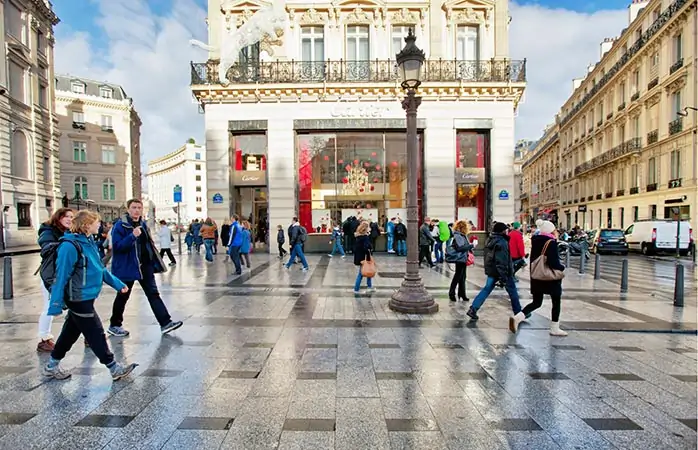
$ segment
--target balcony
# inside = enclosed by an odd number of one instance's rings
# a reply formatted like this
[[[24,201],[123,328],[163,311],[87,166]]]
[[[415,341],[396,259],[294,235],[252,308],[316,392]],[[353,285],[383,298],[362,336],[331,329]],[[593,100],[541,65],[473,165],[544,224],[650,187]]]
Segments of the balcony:
[[[74,121],[72,123],[72,128],[74,129],[78,129],[85,130],[86,128],[86,126],[84,122],[80,122]]]
[[[599,119],[597,122],[597,127],[600,127],[603,123],[603,119]]]
[[[631,154],[638,153],[641,148],[641,138],[633,138],[605,152],[589,161],[577,166],[574,172],[575,176],[595,169],[625,156]]]
[[[613,196],[613,192],[607,192],[606,191],[605,196],[606,199],[614,197]]]
[[[655,143],[658,142],[658,130],[653,130],[647,134],[647,144],[650,145]]]
[[[668,184],[668,188],[671,189],[678,188],[682,187],[682,179],[680,178],[676,178],[671,180],[670,180]]]
[[[639,193],[639,187],[631,187],[629,193],[630,195],[634,195]]]
[[[616,195],[617,197],[624,196],[625,192],[625,190],[624,189],[620,189],[616,191]]]
[[[684,62],[683,58],[679,58],[675,63],[671,65],[670,70],[670,74],[672,74],[674,73],[683,67]]]
[[[594,200],[594,196],[592,195],[589,196],[585,199],[588,201],[592,201]]]
[[[657,190],[657,183],[651,183],[646,186],[646,191],[648,192],[652,192]]]
[[[606,116],[606,120],[610,120],[613,116],[613,112],[609,112]]]
[[[682,117],[678,117],[678,118],[674,120],[669,123],[669,135],[672,135],[677,134],[683,131],[683,119]]]
[[[584,138],[586,136],[586,132],[584,130],[581,134],[581,138]]]
[[[359,61],[331,60],[317,62],[311,61],[277,61],[268,62],[234,63],[228,71],[226,78],[232,84],[278,84],[303,83],[399,82],[397,63],[393,60],[381,60]],[[475,60],[439,60],[426,60],[422,69],[422,82],[486,82],[513,83],[526,81],[526,61],[505,59]],[[220,85],[218,70],[220,61],[210,60],[204,63],[191,63],[191,85]]]
[[[602,198],[602,194],[596,194],[595,199],[597,200],[601,200]]]
[[[625,109],[626,105],[626,104],[627,103],[623,102],[618,106],[617,111],[619,112]]]
[[[655,78],[649,82],[647,87],[648,91],[652,89],[658,85],[659,83],[659,78],[657,77]]]
[[[105,132],[114,133],[113,127],[108,125],[102,125],[101,128],[101,130]]]
[[[635,92],[631,97],[631,101],[635,101],[639,99],[640,95],[640,93],[639,92]]]
[[[592,133],[594,129],[594,126],[593,125],[589,127],[588,130],[589,133]]]

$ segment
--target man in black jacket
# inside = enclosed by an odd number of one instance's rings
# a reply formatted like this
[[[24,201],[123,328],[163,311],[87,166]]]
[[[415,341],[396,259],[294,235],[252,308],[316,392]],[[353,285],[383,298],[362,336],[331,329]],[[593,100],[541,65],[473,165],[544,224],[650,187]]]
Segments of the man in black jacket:
[[[431,233],[430,227],[431,219],[427,216],[419,230],[419,236],[418,240],[419,244],[419,266],[421,269],[422,261],[425,258],[430,268],[436,267],[431,258],[431,253],[435,240]]]
[[[484,262],[485,273],[487,277],[486,284],[478,294],[466,314],[474,321],[479,319],[477,312],[494,289],[498,282],[502,282],[510,298],[513,314],[509,321],[510,332],[516,333],[518,326],[525,318],[520,303],[518,293],[514,279],[514,272],[509,249],[508,226],[503,223],[495,223],[485,247]]]

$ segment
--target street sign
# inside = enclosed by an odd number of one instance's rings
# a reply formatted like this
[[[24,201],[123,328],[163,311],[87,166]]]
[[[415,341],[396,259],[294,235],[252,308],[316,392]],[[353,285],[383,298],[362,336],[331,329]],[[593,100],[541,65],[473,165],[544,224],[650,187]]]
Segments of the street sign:
[[[214,204],[222,204],[223,202],[223,197],[220,193],[216,193],[215,195],[214,193],[212,200]]]
[[[507,200],[509,199],[509,195],[508,191],[504,190],[501,190],[498,196],[499,200]]]
[[[181,203],[182,201],[182,187],[179,185],[175,185],[173,189],[174,199],[174,203]]]

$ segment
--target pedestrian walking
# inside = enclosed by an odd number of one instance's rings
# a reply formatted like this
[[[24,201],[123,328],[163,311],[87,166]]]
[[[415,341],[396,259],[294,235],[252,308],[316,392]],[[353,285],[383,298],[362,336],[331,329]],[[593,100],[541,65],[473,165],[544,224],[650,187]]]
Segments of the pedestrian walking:
[[[386,225],[387,247],[387,253],[396,253],[394,248],[395,240],[395,232],[396,218],[394,217],[388,221]]]
[[[278,225],[277,228],[277,240],[279,255],[279,259],[283,259],[287,253],[283,246],[285,242],[285,234],[282,225]]]
[[[39,227],[38,234],[38,244],[41,249],[41,254],[42,262],[48,255],[49,249],[55,247],[50,244],[56,244],[70,228],[74,217],[74,211],[69,208],[61,208],[52,214],[50,219]],[[51,352],[54,348],[55,343],[51,330],[53,319],[48,313],[51,286],[46,286],[42,280],[41,287],[43,298],[43,308],[39,317],[38,326],[38,337],[39,341],[37,347],[37,352]]]
[[[330,242],[332,245],[332,252],[327,256],[333,257],[335,253],[339,253],[343,259],[345,256],[345,252],[342,243],[342,232],[339,226],[339,224],[335,224],[334,228],[333,228]]]
[[[447,243],[451,238],[451,230],[448,223],[443,220],[439,220],[435,225],[438,231],[438,237],[436,238],[438,243],[441,243],[440,248],[440,257],[438,262],[443,263],[445,254],[444,256],[443,244]]]
[[[510,254],[512,259],[515,283],[519,281],[516,274],[520,269],[526,266],[526,260],[525,262],[526,255],[523,236],[522,232],[520,230],[521,226],[520,222],[513,222],[512,228],[509,232],[509,242]]]
[[[210,262],[214,261],[213,260],[213,248],[215,240],[217,227],[214,221],[209,217],[207,217],[200,230],[201,237],[203,241],[205,248],[205,259]]]
[[[401,218],[398,218],[395,225],[395,229],[396,251],[398,256],[407,256],[407,246],[406,242],[407,236],[407,230]]]
[[[220,234],[221,244],[226,248],[226,261],[228,257],[228,252],[231,227],[230,226],[230,222],[227,218],[223,224],[221,228]]]
[[[158,234],[160,246],[160,257],[163,258],[166,254],[170,262],[170,266],[176,265],[176,260],[173,254],[171,249],[171,245],[174,240],[171,231],[167,225],[166,220],[161,220],[160,223],[161,226]]]
[[[132,199],[127,202],[128,213],[114,223],[112,231],[112,244],[113,248],[112,271],[114,275],[126,284],[130,290],[123,292],[119,292],[114,301],[110,325],[107,332],[113,336],[124,337],[130,334],[123,326],[123,315],[134,283],[138,281],[146,296],[163,334],[173,331],[182,326],[182,321],[173,321],[161,297],[154,277],[155,273],[162,273],[168,271],[162,259],[156,250],[146,223],[142,218],[143,205],[141,199]]]
[[[240,250],[241,260],[242,264],[248,268],[246,269],[251,269],[249,254],[252,249],[252,235],[251,226],[248,221],[244,220],[242,223],[242,242]]]
[[[372,221],[370,223],[370,236],[372,248],[376,249],[376,242],[381,233],[378,222]]]
[[[44,376],[60,380],[68,379],[72,375],[61,368],[60,362],[82,334],[93,353],[109,370],[114,381],[118,380],[130,374],[138,364],[122,365],[116,361],[107,343],[102,323],[94,307],[94,302],[101,291],[104,282],[122,294],[128,293],[129,287],[107,270],[102,263],[95,243],[91,236],[99,232],[100,218],[97,213],[87,210],[81,210],[75,217],[71,226],[71,230],[62,237],[57,249],[56,262],[56,278],[51,288],[50,303],[48,314],[53,317],[62,314],[64,307],[67,311],[65,322],[47,363],[42,370]]]
[[[240,260],[240,252],[243,240],[243,230],[239,221],[239,217],[236,213],[232,218],[229,245],[229,253],[235,267],[235,274],[240,275],[242,271]]]
[[[439,219],[433,219],[430,225],[430,229],[431,235],[434,241],[433,244],[433,248],[434,258],[436,263],[443,263],[443,243],[440,238]]]
[[[419,231],[419,244],[420,248],[419,257],[419,267],[422,268],[422,262],[425,258],[430,268],[433,268],[435,265],[431,258],[432,248],[435,242],[430,230],[431,220],[429,217],[426,217]]]
[[[559,321],[561,309],[562,279],[537,279],[537,272],[533,271],[534,262],[532,265],[530,286],[531,285],[532,302],[523,308],[523,312],[526,318],[529,318],[533,311],[541,307],[544,295],[549,295],[552,302],[551,324],[549,334],[553,336],[568,336],[567,332],[560,329]],[[544,264],[553,271],[564,272],[565,267],[559,259],[557,239],[555,232],[555,225],[549,221],[543,221],[538,227],[540,233],[532,238],[531,261],[535,261],[541,257],[545,258],[536,264]],[[544,278],[553,278],[551,277],[540,277]]]
[[[515,334],[519,325],[525,318],[521,308],[517,289],[513,277],[513,267],[509,250],[509,242],[507,224],[496,222],[493,227],[493,231],[490,235],[485,246],[484,266],[487,279],[485,285],[476,297],[466,314],[474,321],[479,319],[477,312],[494,289],[498,281],[503,284],[510,298],[513,315],[509,321],[509,330]]]
[[[361,282],[363,278],[362,271],[362,262],[372,260],[371,252],[373,248],[370,236],[371,231],[369,222],[364,221],[360,223],[355,233],[354,250],[353,254],[354,258],[354,265],[359,267],[353,290],[354,295],[360,293]],[[366,277],[368,291],[373,291],[375,290],[372,285],[372,278]]]
[[[291,254],[289,260],[285,266],[288,270],[293,263],[296,257],[300,258],[303,267],[302,271],[308,271],[309,267],[306,259],[304,253],[302,246],[307,237],[307,230],[298,222],[298,218],[294,216],[293,222],[289,230]]]
[[[455,302],[459,299],[465,302],[469,301],[466,292],[466,283],[467,267],[473,247],[468,238],[470,231],[468,224],[462,220],[458,220],[455,225],[453,238],[447,241],[446,256],[446,262],[455,264],[455,271],[451,281],[449,292],[449,297],[450,301]]]

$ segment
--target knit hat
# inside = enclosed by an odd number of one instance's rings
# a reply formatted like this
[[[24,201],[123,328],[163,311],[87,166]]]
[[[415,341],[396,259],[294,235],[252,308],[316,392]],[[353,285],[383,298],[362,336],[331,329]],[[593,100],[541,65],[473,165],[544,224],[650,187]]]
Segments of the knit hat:
[[[494,224],[493,228],[493,232],[496,233],[502,234],[503,233],[508,229],[507,225],[504,223],[498,222]]]
[[[541,225],[544,221],[541,219],[537,219],[535,223],[536,227],[540,228]]]
[[[548,221],[541,221],[543,222],[539,225],[539,229],[541,233],[550,234],[554,232],[556,228],[554,224],[552,222]]]
[[[520,222],[516,221],[518,222],[513,222],[512,226],[513,226],[514,229],[519,229],[521,226]]]

